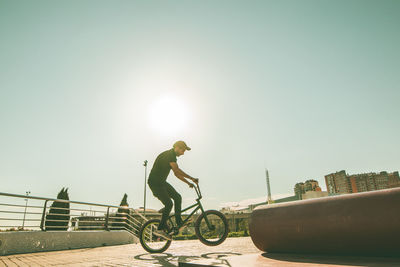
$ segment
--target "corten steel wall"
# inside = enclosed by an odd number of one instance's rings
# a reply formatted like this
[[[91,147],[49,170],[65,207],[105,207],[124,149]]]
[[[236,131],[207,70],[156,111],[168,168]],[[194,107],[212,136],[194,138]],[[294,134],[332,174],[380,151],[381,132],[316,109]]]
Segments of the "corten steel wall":
[[[262,206],[255,209],[252,214],[249,226],[251,237],[256,247],[263,251],[270,252],[327,254],[349,255],[384,256],[400,256],[400,188],[329,197]]]

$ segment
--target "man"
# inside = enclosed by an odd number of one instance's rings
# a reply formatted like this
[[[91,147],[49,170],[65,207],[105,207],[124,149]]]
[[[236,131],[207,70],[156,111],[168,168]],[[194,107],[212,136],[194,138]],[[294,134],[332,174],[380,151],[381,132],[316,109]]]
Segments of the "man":
[[[158,230],[167,230],[166,222],[173,205],[171,199],[174,199],[175,209],[175,217],[178,228],[182,225],[181,210],[181,205],[182,199],[180,194],[168,183],[166,181],[171,169],[172,169],[176,177],[187,184],[191,189],[194,185],[187,180],[188,179],[195,183],[198,183],[198,179],[190,176],[180,169],[177,164],[177,158],[185,153],[186,150],[190,151],[192,149],[183,141],[177,141],[170,150],[165,151],[158,155],[154,163],[148,179],[148,184],[153,193],[153,195],[159,199],[165,206],[162,210],[162,216],[161,221],[158,227]]]

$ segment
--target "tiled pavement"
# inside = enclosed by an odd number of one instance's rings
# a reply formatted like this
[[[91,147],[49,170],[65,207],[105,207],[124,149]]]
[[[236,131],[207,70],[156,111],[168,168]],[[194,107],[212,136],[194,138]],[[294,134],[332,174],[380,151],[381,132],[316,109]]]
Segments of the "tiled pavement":
[[[7,256],[0,256],[0,266],[133,266],[137,267],[152,266],[164,266],[169,267],[186,266],[190,267],[202,264],[217,266],[232,267],[272,267],[337,266],[400,266],[400,258],[343,257],[339,256],[300,255],[280,254],[265,254],[256,248],[249,237],[243,237],[241,238],[229,238],[221,245],[214,247],[209,247],[204,245],[197,240],[183,241],[173,241],[170,247],[165,253],[159,254],[150,254],[143,250],[140,244],[135,244],[94,248],[60,251],[13,255]]]
[[[159,254],[149,254],[142,248],[140,244],[135,244],[94,248],[47,252],[13,255],[0,257],[0,266],[133,266],[137,267],[146,266],[164,266],[171,267],[178,266],[178,262],[189,262],[213,258],[216,262],[226,266],[223,259],[225,257],[253,253],[261,253],[253,244],[249,237],[244,237],[240,238],[228,238],[225,242],[218,246],[213,247],[205,246],[199,240],[179,241],[173,241],[170,247],[165,253]]]

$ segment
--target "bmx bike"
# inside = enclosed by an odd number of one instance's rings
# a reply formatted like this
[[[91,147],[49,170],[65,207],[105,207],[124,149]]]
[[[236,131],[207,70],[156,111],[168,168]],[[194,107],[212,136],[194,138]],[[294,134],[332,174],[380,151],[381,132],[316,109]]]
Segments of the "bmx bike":
[[[162,253],[168,249],[172,241],[172,237],[178,234],[180,229],[188,224],[193,215],[200,209],[200,214],[196,220],[194,225],[196,237],[204,244],[210,246],[215,246],[221,244],[226,238],[229,231],[226,217],[220,212],[216,210],[210,210],[204,211],[201,201],[202,197],[199,185],[195,183],[194,188],[197,194],[196,203],[182,210],[182,213],[193,208],[195,209],[184,219],[181,225],[177,225],[172,219],[175,215],[170,215],[167,220],[167,234],[163,231],[157,230],[160,220],[158,219],[153,219],[149,220],[143,224],[140,230],[139,235],[140,242],[142,246],[147,252],[154,253]]]

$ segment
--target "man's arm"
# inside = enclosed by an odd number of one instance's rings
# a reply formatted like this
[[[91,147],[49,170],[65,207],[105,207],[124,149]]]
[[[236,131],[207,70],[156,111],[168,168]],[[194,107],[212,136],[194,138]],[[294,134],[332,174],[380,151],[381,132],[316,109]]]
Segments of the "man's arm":
[[[194,178],[182,171],[178,166],[176,162],[170,162],[170,165],[176,177],[178,178],[189,185],[191,187],[193,187],[193,184],[192,184],[185,179],[186,178],[190,179],[193,182],[198,183],[198,179],[196,178]]]

